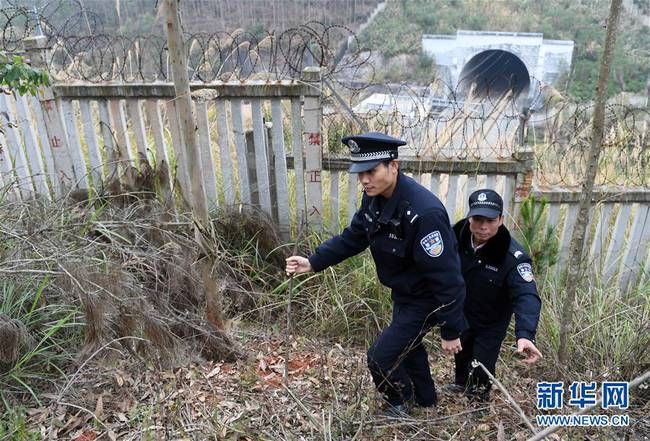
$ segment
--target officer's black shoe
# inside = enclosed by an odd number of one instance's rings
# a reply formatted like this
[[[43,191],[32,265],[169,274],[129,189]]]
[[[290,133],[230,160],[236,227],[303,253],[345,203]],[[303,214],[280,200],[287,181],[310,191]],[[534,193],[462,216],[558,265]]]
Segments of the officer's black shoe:
[[[478,387],[474,386],[469,388],[465,391],[465,395],[469,398],[470,401],[475,402],[488,402],[490,399],[490,390],[483,387]]]
[[[415,403],[418,407],[427,408],[432,408],[436,407],[438,402],[438,398],[437,393],[434,392],[433,396],[429,399],[426,401],[422,401],[417,399],[416,398]]]
[[[385,417],[395,419],[405,419],[410,418],[408,405],[402,404],[392,405],[388,404],[386,408],[382,414]]]
[[[462,385],[455,383],[451,383],[443,386],[442,385],[441,391],[448,394],[462,394],[466,392],[466,387]]]

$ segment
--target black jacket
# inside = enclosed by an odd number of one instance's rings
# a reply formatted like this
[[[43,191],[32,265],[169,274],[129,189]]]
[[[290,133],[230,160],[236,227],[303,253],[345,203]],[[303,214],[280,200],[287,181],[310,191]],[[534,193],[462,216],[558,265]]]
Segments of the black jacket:
[[[495,236],[475,252],[471,245],[471,236],[468,219],[463,219],[454,225],[453,229],[459,243],[462,271],[467,288],[464,311],[470,326],[477,329],[500,328],[505,332],[514,311],[515,317],[515,330],[516,338],[525,338],[534,340],[541,307],[541,302],[533,276],[531,260],[522,247],[510,234],[506,226],[501,226]]]
[[[363,195],[360,209],[355,214],[350,225],[340,234],[321,244],[309,258],[312,268],[316,271],[321,271],[361,252],[369,246],[374,260],[380,282],[392,290],[392,298],[395,302],[415,304],[429,311],[441,308],[436,314],[436,321],[441,324],[441,336],[447,340],[456,339],[467,326],[462,313],[465,292],[456,243],[445,208],[436,196],[413,180],[400,172],[394,194],[386,201],[382,196],[370,197]]]

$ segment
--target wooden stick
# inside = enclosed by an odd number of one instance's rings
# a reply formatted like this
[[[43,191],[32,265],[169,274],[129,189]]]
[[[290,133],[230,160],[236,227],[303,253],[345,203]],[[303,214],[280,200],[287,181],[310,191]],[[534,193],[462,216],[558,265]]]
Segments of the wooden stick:
[[[312,425],[318,432],[323,432],[323,428],[313,415],[302,402],[288,387],[284,386],[289,394],[299,406],[305,414]]]
[[[290,347],[291,323],[291,314],[292,298],[294,283],[294,277],[295,273],[293,273],[289,276],[288,289],[287,319],[285,334],[285,358],[284,381],[285,386],[288,390],[289,380],[289,369]],[[296,255],[298,251],[298,247],[304,230],[305,218],[305,214],[303,213],[299,227],[299,230],[293,248],[292,255]]]
[[[196,124],[192,104],[187,67],[187,60],[183,42],[179,8],[179,0],[166,0],[165,4],[167,15],[167,39],[173,75],[175,96],[175,107],[178,113],[184,141],[186,165],[191,182],[191,202],[192,212],[197,222],[195,233],[196,241],[203,250],[205,254],[209,256],[208,246],[202,236],[211,228],[207,205],[207,200],[200,162],[201,157],[197,139]],[[198,260],[205,292],[207,315],[208,320],[219,329],[224,330],[226,326],[221,300],[221,295],[216,282],[211,273],[214,260],[210,257]]]
[[[481,367],[486,374],[489,378],[504,394],[509,403],[512,404],[515,409],[519,414],[522,419],[533,433],[537,433],[537,431],[521,408],[512,397],[507,390],[488,370],[482,363],[477,361],[478,360],[473,360],[471,364],[473,368]]]

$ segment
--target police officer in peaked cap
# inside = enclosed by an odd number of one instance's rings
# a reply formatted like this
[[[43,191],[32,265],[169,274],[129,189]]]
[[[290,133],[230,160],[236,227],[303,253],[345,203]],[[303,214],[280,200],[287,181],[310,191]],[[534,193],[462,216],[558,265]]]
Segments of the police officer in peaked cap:
[[[524,363],[533,364],[543,356],[535,345],[535,335],[540,314],[541,302],[534,279],[530,258],[504,225],[503,200],[497,192],[489,189],[481,189],[472,193],[469,198],[469,211],[467,217],[454,225],[453,230],[458,241],[463,275],[467,289],[464,312],[470,327],[461,336],[462,350],[455,355],[455,383],[445,389],[456,392],[464,392],[474,398],[484,400],[488,398],[491,384],[487,375],[480,367],[472,368],[472,360],[480,361],[494,376],[496,362],[513,313],[515,317],[515,334],[517,341],[517,352],[525,356]]]
[[[393,305],[392,322],[377,338],[368,350],[367,356],[368,366],[375,384],[388,404],[386,414],[394,416],[404,416],[412,403],[425,407],[436,406],[437,394],[422,339],[434,325],[439,324],[441,328],[441,347],[446,352],[454,355],[462,349],[459,338],[467,325],[462,313],[465,291],[456,242],[445,207],[435,195],[399,170],[398,147],[407,144],[403,141],[378,132],[371,132],[342,139],[351,151],[350,172],[357,173],[364,192],[360,207],[347,228],[342,233],[319,245],[310,257],[292,256],[287,258],[286,269],[287,274],[321,271],[369,248],[373,257],[380,282],[391,289]]]

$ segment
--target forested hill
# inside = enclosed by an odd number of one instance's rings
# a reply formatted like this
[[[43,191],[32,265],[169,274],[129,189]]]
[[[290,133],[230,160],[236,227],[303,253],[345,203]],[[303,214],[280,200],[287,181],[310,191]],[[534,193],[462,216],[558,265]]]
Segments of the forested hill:
[[[431,80],[432,70],[424,68],[431,63],[422,57],[421,34],[455,34],[458,29],[473,30],[540,32],[548,39],[566,39],[575,41],[574,62],[570,76],[562,88],[579,99],[590,99],[594,91],[598,73],[599,59],[604,43],[606,19],[610,0],[394,0],[388,2],[386,7],[364,31],[360,36],[360,46],[381,53],[386,59],[385,66],[389,66],[384,78],[393,81],[416,81],[425,83]],[[625,91],[645,94],[650,84],[650,27],[644,26],[627,11],[622,16],[609,91],[610,95]],[[405,66],[409,60],[417,67]],[[400,59],[399,63],[390,64],[391,60]]]

